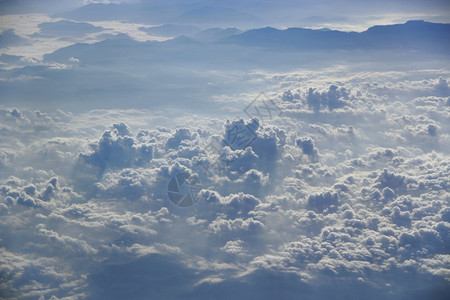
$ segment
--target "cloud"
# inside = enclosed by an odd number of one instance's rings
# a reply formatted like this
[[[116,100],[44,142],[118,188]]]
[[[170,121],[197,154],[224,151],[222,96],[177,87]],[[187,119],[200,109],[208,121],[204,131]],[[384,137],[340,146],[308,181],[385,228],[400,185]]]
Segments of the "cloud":
[[[38,25],[40,30],[40,34],[44,35],[53,36],[61,36],[66,38],[70,36],[71,37],[81,37],[87,34],[92,33],[98,32],[103,30],[103,28],[87,23],[81,22],[76,22],[64,20],[53,22],[45,22]]]
[[[438,82],[435,87],[437,95],[442,97],[446,97],[450,95],[449,92],[449,88],[447,82],[447,80],[441,77],[440,77]]]
[[[340,205],[339,204],[338,197],[338,193],[325,192],[323,193],[310,195],[307,200],[307,206],[312,209],[315,210],[326,213],[336,209],[336,206]]]
[[[385,188],[387,187],[392,189],[401,191],[405,189],[406,187],[406,181],[405,176],[401,175],[397,175],[394,173],[389,172],[387,169],[384,169],[382,173],[379,175],[378,180],[380,188]]]
[[[307,103],[310,109],[317,112],[324,108],[328,108],[330,110],[336,109],[342,107],[346,105],[346,101],[344,101],[348,99],[349,92],[343,87],[339,88],[339,87],[335,85],[331,85],[328,90],[329,91],[323,92],[318,92],[311,88],[309,89],[307,97]]]
[[[143,27],[139,29],[141,30],[151,34],[158,35],[173,37],[184,35],[188,36],[197,33],[202,30],[199,27],[191,25],[166,24],[158,26],[156,26],[147,28]]]
[[[101,176],[107,168],[122,168],[139,165],[139,166],[144,165],[152,159],[153,155],[153,148],[151,144],[136,141],[132,136],[126,124],[122,123],[117,123],[112,126],[112,130],[105,131],[102,136],[97,145],[93,145],[93,152],[80,154],[79,160],[80,168],[84,166],[88,168],[93,167],[97,172],[98,176]]]
[[[312,161],[317,161],[319,154],[319,153],[318,149],[314,147],[314,144],[312,139],[310,138],[301,138],[296,141],[297,146],[301,148],[303,153],[311,158]]]
[[[181,128],[182,129],[177,129],[173,137],[169,138],[166,144],[166,148],[170,149],[171,148],[175,148],[179,147],[183,140],[190,140],[193,138],[189,129]]]
[[[39,295],[61,297],[71,294],[114,297],[107,282],[121,282],[136,288],[136,297],[147,295],[186,296],[208,291],[214,294],[230,285],[240,287],[240,294],[253,291],[262,279],[270,287],[274,278],[294,287],[285,294],[309,291],[312,299],[334,291],[344,298],[348,289],[336,289],[326,282],[356,282],[354,287],[364,292],[373,281],[388,289],[373,287],[373,296],[406,295],[408,283],[404,276],[412,272],[422,280],[421,285],[426,291],[439,293],[446,273],[443,258],[450,242],[448,235],[448,208],[443,197],[447,171],[445,154],[437,151],[428,153],[420,148],[405,148],[400,140],[389,147],[383,147],[372,141],[371,136],[392,132],[381,126],[380,132],[365,131],[364,123],[332,125],[324,120],[308,125],[305,121],[287,118],[272,125],[260,125],[257,120],[218,121],[216,125],[188,124],[182,119],[171,128],[146,126],[149,116],[128,111],[98,111],[85,115],[36,112],[9,108],[1,111],[2,125],[9,138],[2,137],[2,163],[18,176],[3,177],[0,189],[2,233],[2,243],[16,237],[17,246],[5,244],[9,253],[20,256],[23,252],[39,259],[51,254],[53,259],[40,269],[58,276],[52,279],[42,275],[24,293],[17,290],[23,285],[18,274],[34,274],[31,269],[17,269],[17,260],[9,260],[9,283],[18,295],[39,290]],[[170,179],[181,171],[198,177],[203,187],[199,201],[192,207],[178,208],[167,197],[167,186]],[[241,131],[251,128],[254,139],[247,145],[233,149],[225,141],[233,126]],[[201,160],[207,167],[220,161],[221,153],[230,161],[222,173],[209,174],[196,164]],[[161,283],[165,267],[180,274],[178,289],[173,290],[173,280]],[[56,167],[70,157],[72,173]],[[442,139],[446,129],[439,120],[432,119],[440,129],[436,138]],[[211,140],[218,140],[218,152],[206,147]],[[430,124],[428,119],[410,118],[407,122]],[[130,272],[140,279],[126,280],[122,277]],[[37,162],[46,155],[53,159],[42,165]],[[155,286],[158,280],[159,293],[145,287]],[[67,271],[56,269],[65,260]],[[347,112],[333,109],[333,117]],[[27,145],[21,149],[11,142],[14,135],[17,145]],[[33,152],[36,159],[22,160]],[[43,288],[47,281],[51,281],[51,290]],[[434,107],[435,101],[421,103]],[[320,149],[320,159],[312,159]],[[87,268],[77,269],[81,261]],[[57,151],[70,153],[54,155]]]
[[[37,235],[49,241],[49,245],[54,248],[59,247],[63,249],[59,251],[64,251],[68,250],[74,252],[74,254],[87,255],[92,255],[96,253],[96,250],[89,246],[85,241],[81,241],[67,236],[62,236],[55,232],[54,231],[45,229],[44,226],[38,226],[37,231]]]

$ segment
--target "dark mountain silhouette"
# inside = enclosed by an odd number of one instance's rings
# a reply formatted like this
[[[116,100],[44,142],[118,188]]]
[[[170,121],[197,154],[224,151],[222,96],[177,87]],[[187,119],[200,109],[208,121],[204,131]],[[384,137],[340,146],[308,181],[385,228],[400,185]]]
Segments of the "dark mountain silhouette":
[[[192,37],[198,40],[205,41],[216,41],[228,37],[236,35],[242,32],[242,31],[236,28],[224,28],[226,29],[218,28],[211,28],[197,33]]]
[[[20,36],[15,34],[13,29],[8,29],[0,33],[0,48],[3,48],[15,46],[20,46],[27,45],[28,41]]]
[[[228,65],[234,64],[259,65],[278,61],[272,52],[290,52],[294,55],[302,55],[301,61],[308,60],[323,61],[337,55],[340,50],[342,55],[349,57],[344,52],[360,51],[358,55],[364,55],[364,51],[369,51],[373,54],[378,51],[385,61],[386,57],[385,51],[390,51],[389,59],[395,59],[410,52],[415,55],[428,54],[439,54],[448,56],[450,24],[437,24],[420,21],[411,21],[404,24],[373,27],[362,33],[354,32],[344,32],[333,30],[318,30],[295,28],[280,30],[270,27],[252,30],[241,33],[236,29],[232,28],[224,29],[212,29],[200,32],[189,37],[183,36],[161,42],[139,42],[125,35],[91,44],[77,44],[66,47],[44,56],[44,61],[67,63],[72,56],[80,59],[82,65],[88,64],[101,65],[130,65],[138,61],[141,66],[148,64],[152,65],[162,63],[173,65],[179,63],[183,65],[193,63],[199,65],[215,65],[226,61]],[[306,59],[305,52],[309,52],[313,57]],[[333,55],[323,55],[323,53],[332,51]]]
[[[450,42],[450,24],[445,24],[433,23],[422,21],[409,21],[404,24],[400,24],[380,26],[374,26],[363,32],[345,32],[333,30],[318,30],[299,28],[290,28],[285,30],[281,30],[269,27],[251,30],[245,32],[222,40],[223,43],[232,43],[242,45],[278,49],[305,50],[333,50],[342,49],[387,50],[426,50],[443,52],[449,50]]]
[[[174,37],[182,35],[191,35],[199,32],[202,31],[200,28],[192,25],[167,24],[166,24],[163,25],[146,28],[140,28],[140,30],[148,33],[154,35],[159,35],[171,37]]]

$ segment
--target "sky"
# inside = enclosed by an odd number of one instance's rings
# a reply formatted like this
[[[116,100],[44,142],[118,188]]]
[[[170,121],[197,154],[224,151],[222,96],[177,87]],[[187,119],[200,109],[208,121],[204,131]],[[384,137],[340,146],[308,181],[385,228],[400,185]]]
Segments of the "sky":
[[[450,289],[450,89],[450,30],[448,1],[175,1],[61,1],[1,0],[0,5],[0,299],[373,299],[447,299]]]

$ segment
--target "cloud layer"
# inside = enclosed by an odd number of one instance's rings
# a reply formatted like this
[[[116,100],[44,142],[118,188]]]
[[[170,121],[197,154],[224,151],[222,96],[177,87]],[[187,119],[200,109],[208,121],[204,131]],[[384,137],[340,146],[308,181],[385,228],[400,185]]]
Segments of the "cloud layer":
[[[279,294],[283,299],[303,294],[307,300],[335,296],[343,299],[357,295],[371,299],[388,299],[432,297],[443,299],[449,287],[450,214],[448,189],[450,140],[447,72],[427,70],[412,76],[399,72],[360,73],[344,78],[337,73],[326,73],[329,80],[338,75],[340,80],[322,81],[324,73],[312,72],[307,82],[301,74],[263,76],[280,86],[269,97],[281,111],[281,115],[263,119],[199,119],[191,122],[189,117],[174,117],[166,121],[151,112],[104,110],[75,115],[61,111],[49,113],[4,107],[0,110],[1,132],[0,144],[1,288],[3,297],[40,298],[104,298],[187,297],[243,298],[253,294],[265,300]],[[176,206],[168,199],[167,186],[171,178],[182,171],[197,177],[203,188],[195,205],[184,209]],[[126,292],[114,286],[128,286]]]

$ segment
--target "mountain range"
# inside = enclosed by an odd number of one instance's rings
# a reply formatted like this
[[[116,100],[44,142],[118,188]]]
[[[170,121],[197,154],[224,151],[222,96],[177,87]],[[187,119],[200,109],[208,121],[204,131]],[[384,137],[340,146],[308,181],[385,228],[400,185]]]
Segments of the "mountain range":
[[[227,43],[231,43],[248,46],[253,46],[276,49],[315,50],[357,49],[376,50],[421,50],[447,52],[450,50],[450,24],[431,23],[419,20],[420,21],[409,21],[404,24],[387,25],[371,27],[363,32],[347,32],[332,30],[296,28],[292,28],[281,30],[269,27],[250,30],[243,33],[226,38],[222,42]]]
[[[450,53],[450,24],[443,24],[420,21],[409,21],[404,24],[377,26],[372,27],[363,32],[349,32],[321,29],[291,28],[283,30],[269,27],[250,30],[243,32],[235,28],[215,28],[193,33],[188,36],[181,35],[163,42],[137,42],[126,35],[122,35],[93,44],[78,43],[58,50],[53,53],[45,55],[45,60],[63,62],[68,60],[72,56],[80,58],[83,62],[93,62],[103,61],[107,59],[116,60],[121,57],[156,61],[201,61],[205,63],[217,60],[231,59],[237,61],[246,53],[257,53],[261,55],[266,51],[289,52],[360,51],[390,51],[398,55],[408,52],[416,53],[439,54],[446,56]],[[237,49],[249,49],[243,52]],[[244,60],[249,61],[248,55]]]

